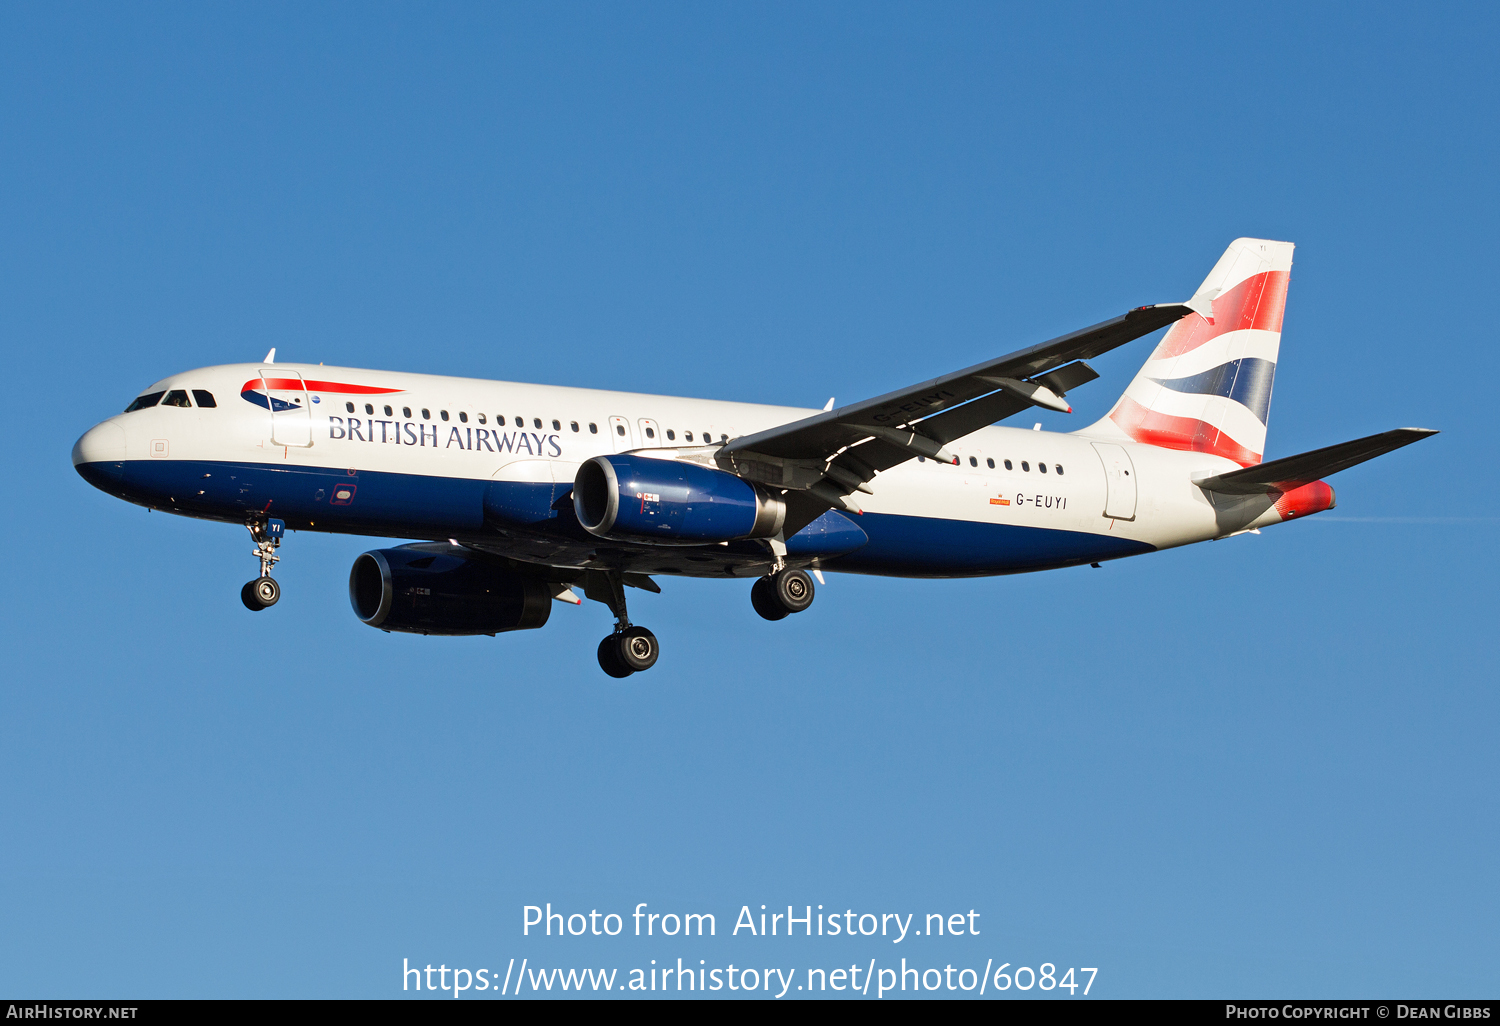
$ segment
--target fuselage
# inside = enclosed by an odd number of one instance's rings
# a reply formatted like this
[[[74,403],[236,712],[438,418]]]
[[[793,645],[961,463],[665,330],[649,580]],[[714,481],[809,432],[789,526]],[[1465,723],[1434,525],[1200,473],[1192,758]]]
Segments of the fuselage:
[[[765,573],[767,548],[755,542],[732,542],[697,548],[611,545],[583,532],[565,500],[580,463],[600,454],[710,445],[807,417],[817,410],[305,364],[242,364],[202,368],[162,379],[144,392],[164,399],[103,421],[78,440],[72,459],[85,479],[111,494],[154,509],[235,523],[270,515],[295,530],[457,542],[530,563],[710,577]],[[850,552],[810,560],[824,570],[912,577],[985,576],[1087,564],[1223,536],[1284,518],[1264,496],[1225,501],[1197,489],[1192,478],[1237,467],[1224,457],[1074,434],[989,426],[949,445],[959,465],[916,459],[878,475],[858,514],[844,513],[869,539]]]

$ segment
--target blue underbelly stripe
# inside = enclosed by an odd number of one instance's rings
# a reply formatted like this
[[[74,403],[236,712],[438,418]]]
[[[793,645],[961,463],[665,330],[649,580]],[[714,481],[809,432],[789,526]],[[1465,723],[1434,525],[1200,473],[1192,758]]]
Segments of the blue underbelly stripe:
[[[1110,535],[992,523],[873,513],[854,518],[870,538],[868,545],[824,565],[837,571],[922,577],[985,576],[1083,564],[1153,551],[1155,546]]]
[[[415,538],[439,538],[491,530],[500,514],[507,529],[590,549],[600,544],[577,525],[565,487],[357,470],[204,461],[142,460],[80,469],[84,477],[101,489],[138,504],[204,518],[238,522],[263,511],[296,529]],[[844,572],[922,577],[985,576],[1075,565],[1153,551],[1152,545],[1105,534],[868,512],[847,518],[870,539],[851,553],[822,560],[826,569]]]

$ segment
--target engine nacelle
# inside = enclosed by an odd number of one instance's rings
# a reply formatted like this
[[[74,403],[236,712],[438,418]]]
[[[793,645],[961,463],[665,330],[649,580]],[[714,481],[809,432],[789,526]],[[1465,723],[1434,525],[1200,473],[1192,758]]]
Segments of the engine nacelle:
[[[597,537],[660,544],[700,544],[739,539],[772,537],[781,530],[787,513],[784,502],[763,487],[723,471],[691,463],[632,455],[597,456],[583,463],[576,475],[573,490],[574,511],[583,527]]]
[[[349,579],[350,601],[358,618],[370,626],[389,631],[435,635],[492,635],[504,632],[540,628],[547,622],[552,606],[552,590],[546,582],[515,574],[505,569],[458,555],[435,554],[416,547],[368,551],[355,560]]]

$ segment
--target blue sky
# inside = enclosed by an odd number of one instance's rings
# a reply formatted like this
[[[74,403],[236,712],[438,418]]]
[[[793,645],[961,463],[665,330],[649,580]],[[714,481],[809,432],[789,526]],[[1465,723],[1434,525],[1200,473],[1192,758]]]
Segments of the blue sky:
[[[5,684],[0,689],[0,992],[40,996],[398,996],[401,961],[504,970],[507,960],[623,969],[678,959],[806,968],[852,962],[1098,966],[1096,996],[1494,996],[1500,977],[1495,656],[1496,14],[1490,5],[614,5],[30,5],[0,10],[0,325],[7,354]],[[283,359],[816,406],[875,394],[1193,290],[1229,240],[1246,234],[1298,242],[1267,453],[1276,457],[1404,424],[1442,428],[1438,437],[1338,476],[1338,509],[1254,536],[1050,575],[947,582],[831,577],[810,613],[771,625],[752,614],[747,584],[672,581],[631,608],[663,641],[659,667],[618,684],[594,665],[604,607],[558,608],[544,632],[472,640],[385,636],[352,617],[344,582],[366,539],[295,534],[283,548],[281,605],[251,616],[237,593],[256,568],[243,531],[146,512],[89,488],[67,461],[75,437],[166,373],[280,352]],[[981,935],[889,941],[724,937],[742,904],[882,912],[980,912]],[[714,912],[714,940],[522,938],[522,905]],[[1150,348],[1144,340],[1095,362],[1104,378],[1070,395],[1078,414],[1041,416],[1049,428],[1078,428],[1106,410]]]

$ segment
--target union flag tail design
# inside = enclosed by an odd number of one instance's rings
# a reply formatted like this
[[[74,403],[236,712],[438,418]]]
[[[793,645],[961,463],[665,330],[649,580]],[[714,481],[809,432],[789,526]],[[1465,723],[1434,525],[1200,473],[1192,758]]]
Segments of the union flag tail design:
[[[1293,250],[1292,243],[1242,238],[1233,242],[1213,268],[1189,304],[1199,311],[1175,322],[1106,418],[1083,433],[1118,437],[1122,433],[1134,441],[1172,449],[1210,453],[1232,459],[1244,467],[1260,463],[1265,450],[1266,432]]]

